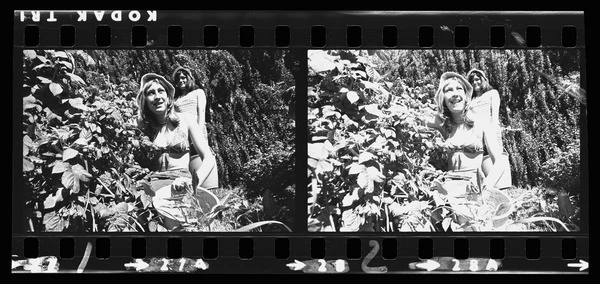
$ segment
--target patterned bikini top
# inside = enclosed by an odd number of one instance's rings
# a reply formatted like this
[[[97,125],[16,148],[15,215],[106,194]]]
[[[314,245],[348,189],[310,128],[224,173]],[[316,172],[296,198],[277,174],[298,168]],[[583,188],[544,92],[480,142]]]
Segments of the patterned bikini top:
[[[186,152],[190,150],[190,145],[188,137],[187,127],[185,127],[184,123],[181,119],[179,123],[175,128],[171,130],[165,125],[158,133],[155,138],[153,144],[159,148],[163,153],[182,153]],[[159,136],[165,136],[169,140],[167,144],[168,145],[164,145],[164,139],[158,140]]]

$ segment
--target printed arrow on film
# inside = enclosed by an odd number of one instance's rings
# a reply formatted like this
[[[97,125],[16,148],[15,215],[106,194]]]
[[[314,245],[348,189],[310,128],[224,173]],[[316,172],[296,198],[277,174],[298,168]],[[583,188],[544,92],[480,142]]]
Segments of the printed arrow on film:
[[[343,273],[349,271],[349,267],[347,261],[342,259],[332,260],[316,259],[311,260],[307,260],[303,261],[294,260],[294,262],[285,265],[290,269],[296,271],[301,270],[306,273]]]
[[[567,266],[570,267],[579,267],[579,271],[582,271],[588,269],[589,265],[589,263],[583,260],[580,260],[579,263],[568,263]]]
[[[430,259],[429,258],[426,262],[418,263],[415,265],[417,268],[426,269],[427,271],[431,271],[436,269],[440,267],[440,263],[437,262]]]

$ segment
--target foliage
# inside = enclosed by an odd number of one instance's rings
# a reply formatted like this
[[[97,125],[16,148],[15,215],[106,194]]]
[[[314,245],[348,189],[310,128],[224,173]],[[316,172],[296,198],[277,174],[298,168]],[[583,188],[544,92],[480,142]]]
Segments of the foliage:
[[[111,50],[104,51],[94,50],[89,51],[23,50],[23,187],[26,206],[27,231],[153,231],[159,229],[156,222],[159,217],[149,197],[140,188],[140,184],[155,166],[157,154],[151,141],[134,126],[138,110],[134,99],[137,93],[139,79],[146,71],[170,75],[175,63],[185,63],[196,66],[198,85],[215,87],[206,89],[209,100],[207,115],[221,119],[209,121],[209,142],[215,151],[219,164],[220,182],[223,188],[230,188],[228,184],[238,183],[243,187],[244,165],[261,152],[278,146],[283,152],[279,155],[290,161],[292,149],[289,144],[294,139],[288,124],[268,124],[256,117],[273,115],[275,121],[285,121],[287,109],[278,104],[281,95],[289,86],[282,84],[258,86],[252,85],[255,94],[262,94],[259,110],[249,108],[244,104],[254,102],[244,91],[240,90],[238,81],[242,75],[234,65],[238,64],[235,58],[226,52]],[[284,212],[293,209],[288,199],[293,197],[286,188],[293,187],[293,180],[268,186]],[[258,181],[273,174],[269,170],[285,175],[290,165],[274,164],[250,175]],[[243,189],[240,198],[260,197],[266,189],[254,184],[251,191]],[[248,154],[234,164],[238,167],[232,168],[224,157],[232,157],[244,150]],[[274,215],[286,224],[293,226],[290,216]],[[232,137],[232,133],[242,132],[246,137]],[[225,205],[223,212],[235,210]],[[240,117],[236,110],[247,112]],[[249,139],[265,135],[262,139]],[[258,71],[262,66],[252,66]]]
[[[502,54],[486,51],[475,53],[454,51],[344,51],[333,50],[329,51],[309,51],[308,58],[308,150],[309,180],[308,221],[309,231],[375,231],[379,232],[416,231],[459,231],[496,229],[491,220],[507,210],[501,206],[495,208],[491,198],[479,196],[468,190],[468,205],[460,204],[440,192],[450,177],[446,172],[446,157],[443,145],[444,139],[440,133],[422,126],[418,118],[436,111],[433,98],[440,75],[449,70],[465,73],[470,69],[470,58],[500,65]],[[558,143],[545,133],[520,131],[514,133],[530,138],[529,142]],[[527,164],[527,171],[543,170]],[[562,135],[562,139],[570,140],[577,137]],[[537,163],[543,163],[546,156],[538,157]],[[510,109],[517,111],[521,110],[517,104]]]

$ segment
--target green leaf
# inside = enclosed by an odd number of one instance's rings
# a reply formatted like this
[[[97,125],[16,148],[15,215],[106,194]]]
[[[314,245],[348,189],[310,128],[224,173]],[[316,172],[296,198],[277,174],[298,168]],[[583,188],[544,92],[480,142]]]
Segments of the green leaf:
[[[365,109],[365,111],[366,111],[371,114],[380,117],[387,117],[379,108],[378,104],[371,104],[369,105],[365,105],[361,107]]]
[[[63,89],[60,84],[54,83],[50,83],[49,88],[49,89],[55,97],[56,96],[60,95],[63,91]]]
[[[82,138],[78,138],[77,140],[72,143],[83,146],[87,146],[88,145],[88,141],[86,139]]]
[[[62,173],[66,171],[71,169],[71,165],[68,163],[60,161],[57,161],[54,165],[52,169],[52,174],[57,174]]]
[[[76,150],[71,148],[68,148],[63,151],[63,161],[67,161],[77,156],[80,153]]]
[[[345,195],[342,201],[342,206],[345,207],[350,206],[356,201],[359,199],[358,196],[359,195],[356,195],[348,193],[348,194]]]
[[[340,229],[341,232],[354,232],[358,231],[361,225],[364,221],[364,218],[358,215],[352,210],[347,210],[343,212],[342,213],[342,226]]]
[[[27,158],[29,158],[31,162],[32,160],[32,162],[40,164],[45,163],[45,160],[39,158],[35,156],[30,156]]]
[[[62,65],[66,67],[67,69],[72,71],[73,70],[73,66],[71,62],[65,61],[58,61],[56,64]]]

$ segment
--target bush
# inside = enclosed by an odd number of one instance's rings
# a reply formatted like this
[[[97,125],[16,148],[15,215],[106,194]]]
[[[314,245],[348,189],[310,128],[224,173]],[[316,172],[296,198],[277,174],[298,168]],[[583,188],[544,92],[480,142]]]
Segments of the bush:
[[[539,178],[539,182],[546,187],[558,190],[563,189],[570,193],[579,193],[580,189],[580,149],[578,140],[567,146],[565,152],[558,149],[556,156],[543,163],[541,167],[541,175]]]

